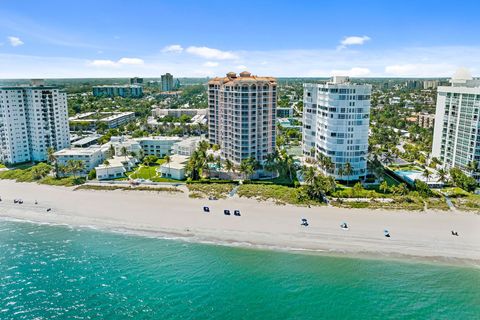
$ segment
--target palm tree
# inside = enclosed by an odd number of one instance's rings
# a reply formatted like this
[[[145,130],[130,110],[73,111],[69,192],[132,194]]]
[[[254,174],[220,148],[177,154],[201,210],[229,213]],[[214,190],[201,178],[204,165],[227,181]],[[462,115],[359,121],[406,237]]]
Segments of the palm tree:
[[[277,167],[276,159],[276,155],[272,153],[273,154],[267,154],[264,166],[264,169],[270,172],[271,174],[271,178],[273,179],[274,172],[276,171]]]
[[[387,151],[384,155],[383,159],[386,164],[390,164],[394,161],[394,157],[392,153],[389,151]]]
[[[115,146],[114,148],[113,144],[111,144],[109,149],[108,156],[109,158],[113,158],[114,155],[115,157]]]
[[[121,152],[120,150],[121,153],[125,158],[126,161],[127,159],[128,152],[126,147],[124,146],[122,146],[121,148]]]
[[[315,150],[316,152],[315,147],[312,147],[310,150],[310,157],[315,158]]]
[[[442,168],[437,171],[438,175],[439,182],[440,181],[444,183],[446,182],[447,177],[447,173],[445,169]]]
[[[303,166],[302,168],[302,172],[304,180],[304,181],[307,185],[311,185],[314,183],[316,175],[317,175],[316,169],[312,166]]]
[[[468,162],[468,168],[472,174],[474,174],[478,172],[478,162],[475,160]]]
[[[170,178],[170,167],[171,157],[168,155],[167,154],[164,158],[166,165],[167,163],[168,169],[168,175]]]
[[[244,179],[246,179],[252,175],[254,171],[253,165],[250,163],[249,159],[245,159],[241,162],[239,170],[241,174],[242,172],[244,176]]]
[[[108,167],[110,166],[110,163],[107,158],[103,163],[104,167],[105,165],[106,170],[107,178],[109,177]]]
[[[428,182],[431,175],[430,171],[429,170],[425,168],[422,174],[423,177],[425,177],[427,182]]]
[[[340,179],[338,180],[342,180],[344,174],[344,170],[342,165],[340,164],[338,164],[338,166],[337,173],[339,177],[340,175]]]
[[[335,166],[333,162],[330,157],[324,157],[324,167],[327,172],[332,172],[330,171],[334,170]]]
[[[233,171],[234,170],[234,166],[232,162],[230,161],[232,160],[226,159],[225,162],[225,168],[227,172]]]
[[[352,175],[353,171],[352,164],[351,166],[350,162],[346,162],[344,166],[344,173],[347,177],[348,176]],[[348,177],[347,181],[347,185],[348,185],[350,180]]]
[[[402,183],[397,186],[397,191],[399,195],[404,195],[408,193],[408,189],[406,184],[404,183]]]
[[[85,166],[84,162],[81,160],[68,160],[67,165],[68,171],[72,173],[74,177],[75,180],[76,178],[76,174],[84,170]]]
[[[52,147],[49,147],[47,150],[47,160],[50,164],[54,164],[55,172],[55,177],[58,178],[58,165],[56,156],[54,155],[55,151]]]
[[[200,142],[198,146],[198,150],[202,151],[206,151],[208,150],[210,146],[208,141],[204,140],[200,141]]]
[[[386,193],[388,191],[389,187],[387,182],[385,181],[384,181],[380,184],[379,189],[384,193]]]

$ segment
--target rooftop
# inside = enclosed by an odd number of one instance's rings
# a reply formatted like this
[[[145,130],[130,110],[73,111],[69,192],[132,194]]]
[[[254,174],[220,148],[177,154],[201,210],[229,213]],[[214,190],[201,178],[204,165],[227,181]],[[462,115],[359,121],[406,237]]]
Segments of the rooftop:
[[[102,151],[102,148],[99,146],[90,146],[92,147],[84,148],[69,148],[60,150],[54,153],[55,156],[90,156],[97,152]]]
[[[276,84],[276,78],[272,77],[261,77],[254,75],[247,71],[243,71],[238,75],[234,72],[230,72],[226,74],[226,77],[216,77],[209,81],[209,84],[226,84],[231,85],[239,83],[250,83],[260,81],[268,82],[272,84]]]
[[[161,168],[180,169],[184,169],[189,158],[188,156],[177,155],[173,155],[171,156],[170,157],[170,161],[167,165],[167,163],[163,163],[161,166]]]
[[[173,136],[151,136],[149,137],[145,137],[135,138],[135,140],[140,141],[153,141],[151,140],[158,141],[180,141],[184,139],[179,137]]]
[[[108,159],[109,164],[107,167],[105,164],[101,164],[95,167],[100,169],[107,168],[123,167],[126,162],[131,161],[132,161],[133,157],[117,156],[112,157],[114,158]]]
[[[102,136],[98,135],[92,135],[80,139],[72,143],[72,145],[81,145],[89,143],[93,141],[99,140],[98,139]]]

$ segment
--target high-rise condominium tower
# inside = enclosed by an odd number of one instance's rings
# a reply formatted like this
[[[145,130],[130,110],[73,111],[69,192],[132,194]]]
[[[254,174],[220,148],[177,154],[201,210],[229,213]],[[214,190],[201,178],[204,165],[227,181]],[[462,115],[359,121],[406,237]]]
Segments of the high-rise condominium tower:
[[[70,146],[70,141],[66,94],[60,91],[58,87],[43,85],[43,82],[36,80],[29,86],[0,87],[0,161],[7,163],[18,163],[30,161],[44,161],[47,157],[47,148],[52,147],[55,151]]]
[[[254,76],[245,70],[238,76],[233,72],[228,73],[226,77],[212,79],[208,84],[209,104],[208,122],[209,126],[209,139],[212,144],[219,144],[222,158],[227,159],[238,165],[244,159],[252,157],[261,163],[265,160],[267,155],[275,151],[275,124],[277,84],[275,78]]]
[[[366,176],[368,148],[368,138],[370,107],[371,86],[351,83],[348,77],[335,76],[332,80],[324,84],[304,84],[303,134],[303,153],[307,156],[315,157],[319,160],[320,167],[325,174],[331,175],[340,180],[355,180],[362,179]],[[329,168],[322,164],[329,160],[333,165]]]
[[[480,182],[480,174],[469,168],[474,161],[480,163],[480,79],[473,79],[468,70],[460,69],[456,73],[451,80],[451,86],[442,86],[438,87],[434,132],[432,151],[432,156],[440,159],[446,169],[456,167],[473,176]]]
[[[172,91],[173,89],[174,84],[173,81],[173,76],[169,73],[165,73],[167,74],[161,75],[161,90],[164,91]]]

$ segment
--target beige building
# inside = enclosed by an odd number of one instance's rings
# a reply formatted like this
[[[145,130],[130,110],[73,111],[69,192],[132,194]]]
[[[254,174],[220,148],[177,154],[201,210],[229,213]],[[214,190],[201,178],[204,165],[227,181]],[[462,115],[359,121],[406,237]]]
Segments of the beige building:
[[[208,114],[209,134],[210,143],[219,145],[221,149],[221,158],[230,160],[237,165],[244,159],[254,157],[258,162],[263,162],[268,154],[273,153],[275,149],[275,125],[277,94],[277,83],[274,77],[260,77],[252,75],[245,70],[238,75],[231,71],[224,77],[211,79],[208,84],[209,104]]]
[[[417,116],[417,123],[420,127],[425,128],[429,128],[434,127],[434,125],[435,115],[431,114],[423,113],[419,113]]]

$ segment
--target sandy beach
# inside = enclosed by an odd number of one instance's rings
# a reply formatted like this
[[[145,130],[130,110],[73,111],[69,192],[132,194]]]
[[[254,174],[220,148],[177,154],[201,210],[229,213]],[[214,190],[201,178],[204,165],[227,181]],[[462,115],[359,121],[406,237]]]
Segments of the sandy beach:
[[[272,203],[234,197],[223,200],[190,199],[186,193],[147,192],[139,191],[113,191],[73,190],[73,188],[57,187],[0,180],[0,217],[44,223],[64,224],[83,227],[91,227],[149,235],[184,238],[189,241],[221,243],[231,245],[317,252],[332,254],[386,258],[416,258],[441,262],[480,265],[480,215],[460,212],[412,212],[333,208],[329,207],[311,207],[280,206]],[[241,210],[241,217],[223,215],[223,209]],[[308,227],[301,226],[299,220],[304,217],[311,223]],[[351,226],[348,231],[341,230],[340,224],[345,221]],[[203,213],[203,205],[208,205],[212,211],[208,214]],[[383,229],[389,229],[392,238],[384,237]],[[25,202],[21,205],[13,203],[14,198],[20,198]],[[451,236],[451,229],[459,232],[459,237]],[[48,214],[46,208],[53,208]]]

